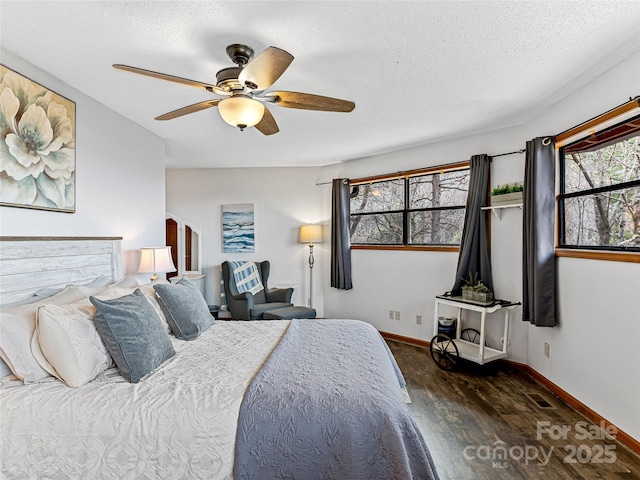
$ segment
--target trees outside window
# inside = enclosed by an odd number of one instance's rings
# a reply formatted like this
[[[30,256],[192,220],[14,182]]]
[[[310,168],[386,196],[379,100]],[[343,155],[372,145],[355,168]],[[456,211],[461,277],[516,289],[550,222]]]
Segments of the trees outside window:
[[[560,152],[561,180],[559,202],[560,224],[560,246],[564,248],[577,248],[619,251],[640,251],[640,116],[562,148]]]
[[[355,182],[351,200],[351,245],[424,246],[455,246],[460,244],[468,189],[469,173],[468,163],[452,168],[438,167],[409,175],[383,178],[361,183]]]

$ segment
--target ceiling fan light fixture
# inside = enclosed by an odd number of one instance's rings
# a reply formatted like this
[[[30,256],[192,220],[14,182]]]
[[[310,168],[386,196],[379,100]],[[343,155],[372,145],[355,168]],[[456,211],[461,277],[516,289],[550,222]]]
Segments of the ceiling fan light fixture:
[[[226,123],[238,127],[242,130],[247,127],[255,126],[262,118],[264,114],[265,108],[261,102],[254,100],[247,95],[238,94],[220,101],[218,108],[221,116]]]
[[[203,101],[157,116],[156,120],[162,121],[173,119],[214,107],[218,108],[221,116],[225,122],[242,130],[247,127],[255,126],[260,133],[268,136],[279,132],[278,125],[264,102],[286,108],[333,112],[351,112],[355,107],[355,102],[306,93],[286,91],[274,91],[266,92],[281,76],[287,69],[295,57],[280,48],[270,46],[254,58],[254,52],[252,48],[242,44],[232,44],[227,47],[227,55],[237,66],[220,69],[216,74],[216,85],[121,64],[114,64],[113,68],[202,89],[226,98]]]

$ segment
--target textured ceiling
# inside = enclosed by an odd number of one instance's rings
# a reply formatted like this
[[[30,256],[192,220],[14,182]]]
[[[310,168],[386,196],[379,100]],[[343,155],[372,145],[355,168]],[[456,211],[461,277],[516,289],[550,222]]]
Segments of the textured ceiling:
[[[640,1],[434,1],[394,2],[262,1],[258,2],[114,1],[49,1],[41,2],[1,0],[0,5],[1,47],[56,77],[165,139],[168,167],[236,167],[325,165],[415,145],[523,123],[530,119],[640,49]],[[272,44],[291,53],[296,59],[271,89],[299,91],[353,100],[357,108],[351,113],[312,112],[270,106],[281,132],[267,138],[252,127],[242,132],[224,123],[215,108],[160,123],[153,117],[215,96],[203,90],[115,70],[110,65],[120,63],[210,83],[219,69],[232,65],[224,50],[230,43],[246,43],[259,52]]]

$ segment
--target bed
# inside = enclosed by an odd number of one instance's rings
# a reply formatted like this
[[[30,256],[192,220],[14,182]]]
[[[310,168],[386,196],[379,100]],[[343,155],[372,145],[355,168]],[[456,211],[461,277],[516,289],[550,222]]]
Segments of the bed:
[[[429,451],[405,404],[401,389],[404,381],[392,355],[377,331],[363,321],[343,320],[285,320],[242,322],[218,321],[189,341],[167,335],[174,354],[137,383],[127,381],[118,366],[108,366],[90,381],[72,388],[52,375],[27,384],[10,376],[0,379],[0,450],[3,478],[367,478],[438,478]],[[28,249],[14,248],[15,239],[0,241],[0,266],[8,265],[7,252],[11,252],[11,268],[1,270],[0,292],[15,301],[17,284],[24,295],[51,285],[57,274],[34,273],[41,267],[28,266],[29,272],[18,272],[18,265],[53,264],[21,259],[17,251],[43,252],[34,242]],[[113,246],[100,248],[114,252],[99,260],[101,275],[111,275],[110,281],[118,280],[119,264],[111,258],[120,255],[119,239],[109,239]],[[86,269],[80,276],[67,272],[64,277],[85,285],[96,272],[67,259],[62,262],[69,270]],[[11,282],[10,275],[25,276],[18,282]],[[44,240],[41,245],[49,249],[51,240]],[[82,255],[94,255],[88,246]]]

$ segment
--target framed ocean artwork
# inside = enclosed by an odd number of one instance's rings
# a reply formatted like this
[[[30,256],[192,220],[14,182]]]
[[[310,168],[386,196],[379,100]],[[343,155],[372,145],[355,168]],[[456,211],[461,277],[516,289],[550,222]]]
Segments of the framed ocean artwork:
[[[255,252],[254,212],[254,204],[230,204],[228,205],[222,205],[222,215],[223,253]]]
[[[76,151],[75,146],[75,103],[20,74],[0,64],[0,205],[71,213],[75,212]]]

